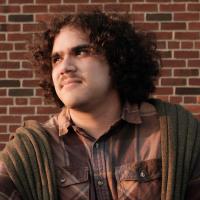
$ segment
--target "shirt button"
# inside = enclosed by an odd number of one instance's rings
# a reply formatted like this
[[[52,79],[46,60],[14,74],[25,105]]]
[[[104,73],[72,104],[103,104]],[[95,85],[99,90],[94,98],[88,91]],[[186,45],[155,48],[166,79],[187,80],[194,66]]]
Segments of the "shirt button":
[[[96,143],[95,146],[97,149],[99,147],[99,143]]]
[[[102,180],[98,180],[97,182],[98,186],[102,186],[104,184]]]
[[[140,177],[145,178],[146,176],[145,172],[142,170],[140,173]]]
[[[65,178],[61,178],[60,181],[62,183],[63,183],[67,180]]]

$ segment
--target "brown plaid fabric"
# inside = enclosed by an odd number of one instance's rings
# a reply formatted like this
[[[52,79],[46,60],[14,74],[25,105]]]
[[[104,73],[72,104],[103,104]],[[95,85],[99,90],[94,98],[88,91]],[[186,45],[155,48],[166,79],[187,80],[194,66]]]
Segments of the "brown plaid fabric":
[[[57,183],[60,196],[60,200],[110,200],[114,199],[153,200],[159,200],[161,195],[161,157],[160,134],[158,115],[154,107],[148,103],[144,103],[140,106],[126,104],[123,109],[121,118],[117,123],[113,124],[107,132],[99,138],[94,138],[83,130],[75,126],[69,116],[66,107],[58,114],[53,117],[43,125],[50,134],[51,138],[50,142],[52,147],[54,160],[57,176]],[[5,196],[5,199],[14,200],[20,200],[20,196],[16,191],[14,186],[6,174],[2,163],[0,163],[0,193]],[[192,176],[192,180],[189,185],[189,189],[187,195],[187,199],[195,200],[200,199],[200,192],[198,189],[200,185],[199,174],[200,164],[197,163],[197,167]]]

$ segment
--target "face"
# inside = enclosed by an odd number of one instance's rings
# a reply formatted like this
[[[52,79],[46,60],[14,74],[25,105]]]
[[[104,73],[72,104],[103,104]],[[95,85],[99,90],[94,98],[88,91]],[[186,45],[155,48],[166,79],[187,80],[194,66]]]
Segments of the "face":
[[[75,28],[66,26],[67,27],[62,28],[59,34],[55,38],[53,47],[52,52],[52,77],[56,92],[58,96],[64,104],[66,106],[70,108],[77,109],[89,109],[93,107],[106,101],[107,98],[116,92],[113,88],[111,82],[111,78],[109,74],[109,67],[107,62],[105,58],[102,54],[98,53],[93,49],[91,45],[87,34]]]

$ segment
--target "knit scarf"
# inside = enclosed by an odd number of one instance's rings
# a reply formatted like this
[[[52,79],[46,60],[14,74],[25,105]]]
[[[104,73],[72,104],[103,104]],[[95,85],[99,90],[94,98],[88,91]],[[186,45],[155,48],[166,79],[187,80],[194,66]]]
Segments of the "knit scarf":
[[[24,200],[58,200],[56,183],[55,174],[52,155],[50,146],[48,140],[48,135],[46,132],[36,121],[31,120],[26,122],[24,127],[17,128],[15,135],[11,135],[11,139],[1,153],[0,158],[4,163],[7,169],[9,175]]]

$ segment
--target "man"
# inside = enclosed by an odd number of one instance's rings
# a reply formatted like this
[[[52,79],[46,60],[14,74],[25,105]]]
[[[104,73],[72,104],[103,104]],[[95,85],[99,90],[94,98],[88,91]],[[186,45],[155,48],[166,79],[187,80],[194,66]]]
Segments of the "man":
[[[100,12],[95,12],[86,14],[69,15],[62,18],[56,18],[48,29],[43,34],[40,41],[33,50],[35,64],[43,73],[43,80],[41,85],[46,92],[46,98],[52,98],[63,110],[43,124],[32,121],[25,122],[24,126],[18,129],[9,142],[1,155],[0,199],[24,199],[55,200],[78,199],[105,200],[116,199],[153,200],[160,199],[167,200],[200,199],[200,193],[198,188],[200,184],[200,160],[199,156],[200,144],[200,124],[192,115],[179,106],[173,105],[149,98],[155,88],[154,84],[159,72],[159,66],[160,60],[157,52],[155,43],[149,36],[136,31],[128,22],[118,17],[108,16]]]

